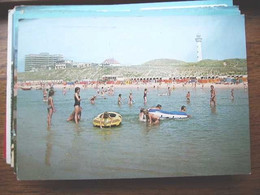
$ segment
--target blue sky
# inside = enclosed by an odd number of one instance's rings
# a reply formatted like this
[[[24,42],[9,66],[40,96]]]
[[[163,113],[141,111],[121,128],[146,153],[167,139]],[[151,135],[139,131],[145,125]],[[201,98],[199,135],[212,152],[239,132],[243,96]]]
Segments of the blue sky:
[[[240,15],[228,16],[220,16],[214,15],[212,16],[171,16],[153,17],[149,16],[139,17],[88,17],[66,18],[53,18],[24,20],[19,22],[18,43],[18,72],[24,71],[24,57],[28,54],[37,54],[43,52],[47,52],[51,54],[62,54],[66,59],[70,59],[79,62],[91,62],[100,63],[109,58],[114,58],[123,65],[138,65],[150,60],[164,58],[181,60],[189,62],[196,62],[196,45],[195,38],[198,33],[202,36],[202,51],[203,59],[213,59],[246,58],[244,17]]]

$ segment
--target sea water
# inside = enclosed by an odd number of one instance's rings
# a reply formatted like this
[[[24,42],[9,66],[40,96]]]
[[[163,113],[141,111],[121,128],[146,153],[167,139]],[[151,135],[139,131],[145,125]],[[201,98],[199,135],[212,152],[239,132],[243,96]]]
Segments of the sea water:
[[[90,179],[123,178],[169,177],[186,176],[219,175],[250,174],[250,145],[248,92],[243,89],[235,89],[234,94],[236,98],[232,101],[230,97],[230,89],[216,89],[217,97],[217,106],[213,109],[209,104],[210,90],[205,88],[183,88],[174,89],[170,95],[165,95],[166,89],[148,88],[148,102],[144,105],[143,96],[143,89],[134,88],[130,89],[116,88],[113,96],[98,97],[93,105],[88,101],[92,96],[97,94],[96,90],[91,88],[81,90],[82,119],[79,124],[65,121],[74,110],[74,89],[68,90],[64,96],[61,89],[55,89],[54,102],[56,111],[53,115],[51,128],[47,128],[47,103],[43,101],[43,94],[41,90],[19,91],[17,105],[17,162],[19,179]],[[138,121],[139,108],[148,108],[161,103],[163,110],[172,111],[179,111],[182,105],[187,106],[187,113],[193,117],[183,120],[166,119],[161,121],[159,125],[151,125]],[[112,111],[120,113],[123,118],[121,126],[112,128],[105,128],[101,129],[93,126],[92,122],[93,118],[104,111]],[[130,106],[128,102],[129,92],[133,93],[134,104]],[[122,94],[123,101],[121,107],[117,103],[118,94]],[[191,101],[187,102],[185,96],[189,90],[191,94]]]

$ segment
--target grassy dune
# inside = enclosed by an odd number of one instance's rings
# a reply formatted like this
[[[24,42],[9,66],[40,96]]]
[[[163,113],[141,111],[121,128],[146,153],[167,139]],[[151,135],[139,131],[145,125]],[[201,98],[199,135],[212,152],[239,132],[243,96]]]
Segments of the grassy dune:
[[[124,66],[116,67],[106,66],[102,67],[100,66],[81,68],[70,68],[62,70],[47,70],[35,72],[24,72],[18,73],[18,81],[35,80],[57,80],[72,81],[88,79],[93,80],[97,80],[101,79],[103,75],[117,75],[121,77],[153,77],[157,76],[164,77],[189,76],[199,76],[222,75],[247,75],[247,67],[245,59],[240,59],[214,60],[203,60],[199,62],[193,63],[189,63],[181,61],[168,59],[157,59],[145,63],[141,65],[129,66]]]

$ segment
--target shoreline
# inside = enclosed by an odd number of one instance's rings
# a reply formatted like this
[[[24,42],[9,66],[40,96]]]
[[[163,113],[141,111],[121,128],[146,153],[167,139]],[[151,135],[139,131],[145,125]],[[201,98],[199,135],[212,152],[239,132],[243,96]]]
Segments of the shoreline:
[[[116,89],[146,89],[144,88],[151,89],[167,89],[170,87],[171,90],[182,88],[193,89],[210,89],[211,84],[212,85],[217,89],[238,89],[236,88],[243,89],[247,89],[248,87],[248,83],[246,82],[247,83],[229,84],[224,84],[208,83],[202,84],[186,83],[188,84],[182,83],[169,83],[171,84],[163,83],[159,84],[159,83],[138,84],[101,84],[97,85],[91,84],[85,85],[87,84],[79,84],[71,85],[65,84],[67,85],[61,84],[54,84],[52,85],[53,87],[59,89],[63,89],[64,87],[67,89],[74,89],[75,87],[79,87],[82,89],[99,89],[103,87],[105,89],[113,88]],[[19,85],[18,88],[20,89],[24,87],[31,87],[31,89],[35,89],[38,90],[46,88],[50,88],[50,85],[45,85],[43,86],[39,84],[34,84],[32,85]]]

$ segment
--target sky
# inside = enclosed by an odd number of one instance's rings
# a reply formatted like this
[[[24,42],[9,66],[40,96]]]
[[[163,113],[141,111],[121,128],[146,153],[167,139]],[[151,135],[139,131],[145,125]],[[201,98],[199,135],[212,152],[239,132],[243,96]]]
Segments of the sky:
[[[30,54],[38,54],[43,52],[47,52],[51,54],[62,54],[67,59],[77,62],[100,63],[109,58],[113,58],[123,65],[140,65],[150,60],[163,58],[180,60],[188,62],[193,62],[197,61],[196,55],[197,51],[195,39],[196,35],[200,34],[202,38],[202,55],[203,59],[213,59],[220,60],[232,58],[246,58],[244,17],[240,15],[228,16],[212,15],[214,16],[170,16],[154,17],[150,16],[136,17],[88,17],[66,18],[52,18],[24,20],[19,22],[18,41],[18,72],[24,71],[24,63],[25,55]]]

